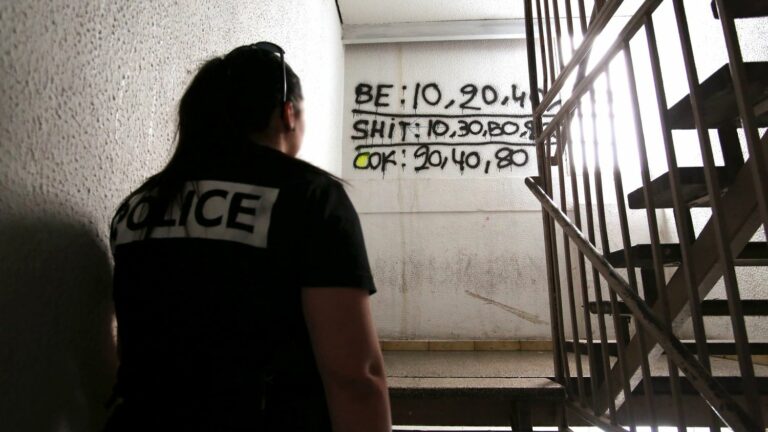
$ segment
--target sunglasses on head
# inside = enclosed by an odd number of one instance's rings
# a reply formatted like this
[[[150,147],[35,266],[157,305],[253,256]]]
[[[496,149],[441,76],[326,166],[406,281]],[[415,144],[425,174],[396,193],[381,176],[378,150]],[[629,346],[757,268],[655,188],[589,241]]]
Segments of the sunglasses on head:
[[[250,45],[247,47],[254,49],[260,49],[268,51],[279,55],[280,57],[282,69],[282,80],[283,84],[282,91],[282,99],[283,105],[287,100],[287,82],[286,67],[284,59],[285,52],[279,45],[269,42],[265,41],[261,41]]]

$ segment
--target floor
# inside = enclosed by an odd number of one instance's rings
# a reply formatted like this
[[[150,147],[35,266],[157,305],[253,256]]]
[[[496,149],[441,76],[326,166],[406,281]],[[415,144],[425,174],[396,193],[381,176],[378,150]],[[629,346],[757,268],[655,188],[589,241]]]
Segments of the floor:
[[[385,351],[384,356],[387,375],[393,377],[508,377],[554,377],[552,352],[546,351],[538,352],[532,351]],[[740,376],[737,361],[711,357],[713,376]],[[651,365],[653,376],[664,376],[668,374],[666,359],[662,356]],[[768,366],[755,364],[755,376],[768,377]],[[569,356],[571,372],[575,374],[575,360],[573,356]],[[583,365],[588,376],[586,357],[582,357]]]
[[[384,358],[388,377],[427,377],[498,378],[540,378],[553,376],[553,360],[551,351],[534,352],[530,351],[384,351]],[[462,427],[398,426],[394,430],[406,432],[421,431],[494,431],[509,430],[509,427],[482,427],[478,428]],[[712,357],[711,362],[714,376],[739,376],[738,363],[733,360]],[[650,365],[654,376],[668,376],[666,357],[662,356]],[[768,377],[768,366],[755,364],[755,374],[760,377]],[[571,430],[581,432],[596,431],[599,429],[588,427],[572,427]],[[570,358],[571,370],[575,376],[575,359],[571,354]],[[549,428],[533,428],[537,431],[556,430]],[[660,428],[665,432],[671,432],[675,428]],[[688,431],[704,431],[705,429],[689,428]],[[588,370],[584,356],[584,366],[588,376]],[[651,431],[646,428],[638,428],[639,431]]]
[[[551,352],[508,351],[384,351],[385,364],[388,376],[397,377],[553,377],[553,361]]]

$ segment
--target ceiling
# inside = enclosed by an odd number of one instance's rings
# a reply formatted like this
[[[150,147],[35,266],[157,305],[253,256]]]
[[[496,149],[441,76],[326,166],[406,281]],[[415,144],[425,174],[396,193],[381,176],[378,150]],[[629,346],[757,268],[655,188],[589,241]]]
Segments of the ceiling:
[[[344,25],[355,25],[418,22],[452,21],[461,20],[498,20],[518,18],[524,18],[524,0],[373,0],[337,0],[340,14]]]

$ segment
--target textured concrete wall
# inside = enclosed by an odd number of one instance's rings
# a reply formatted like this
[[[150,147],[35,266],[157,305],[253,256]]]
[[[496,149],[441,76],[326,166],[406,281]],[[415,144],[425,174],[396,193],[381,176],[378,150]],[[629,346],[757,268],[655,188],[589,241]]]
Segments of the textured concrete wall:
[[[0,3],[0,384],[0,431],[98,430],[115,370],[110,326],[110,264],[106,243],[107,223],[120,199],[149,175],[163,166],[172,149],[176,107],[181,93],[199,64],[240,44],[262,40],[276,41],[286,49],[288,60],[303,80],[306,100],[307,132],[302,157],[340,174],[340,117],[343,69],[340,27],[333,0],[103,2],[59,1],[4,1]]]

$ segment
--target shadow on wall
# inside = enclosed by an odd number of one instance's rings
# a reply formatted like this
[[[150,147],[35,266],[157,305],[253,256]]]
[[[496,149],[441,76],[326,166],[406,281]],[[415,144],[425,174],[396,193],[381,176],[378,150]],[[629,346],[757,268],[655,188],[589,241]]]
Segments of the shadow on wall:
[[[33,219],[1,221],[0,229],[0,431],[99,431],[106,417],[105,402],[110,394],[115,375],[116,355],[111,333],[112,318],[111,267],[108,252],[102,241],[82,222],[69,222],[52,218],[37,217]]]

